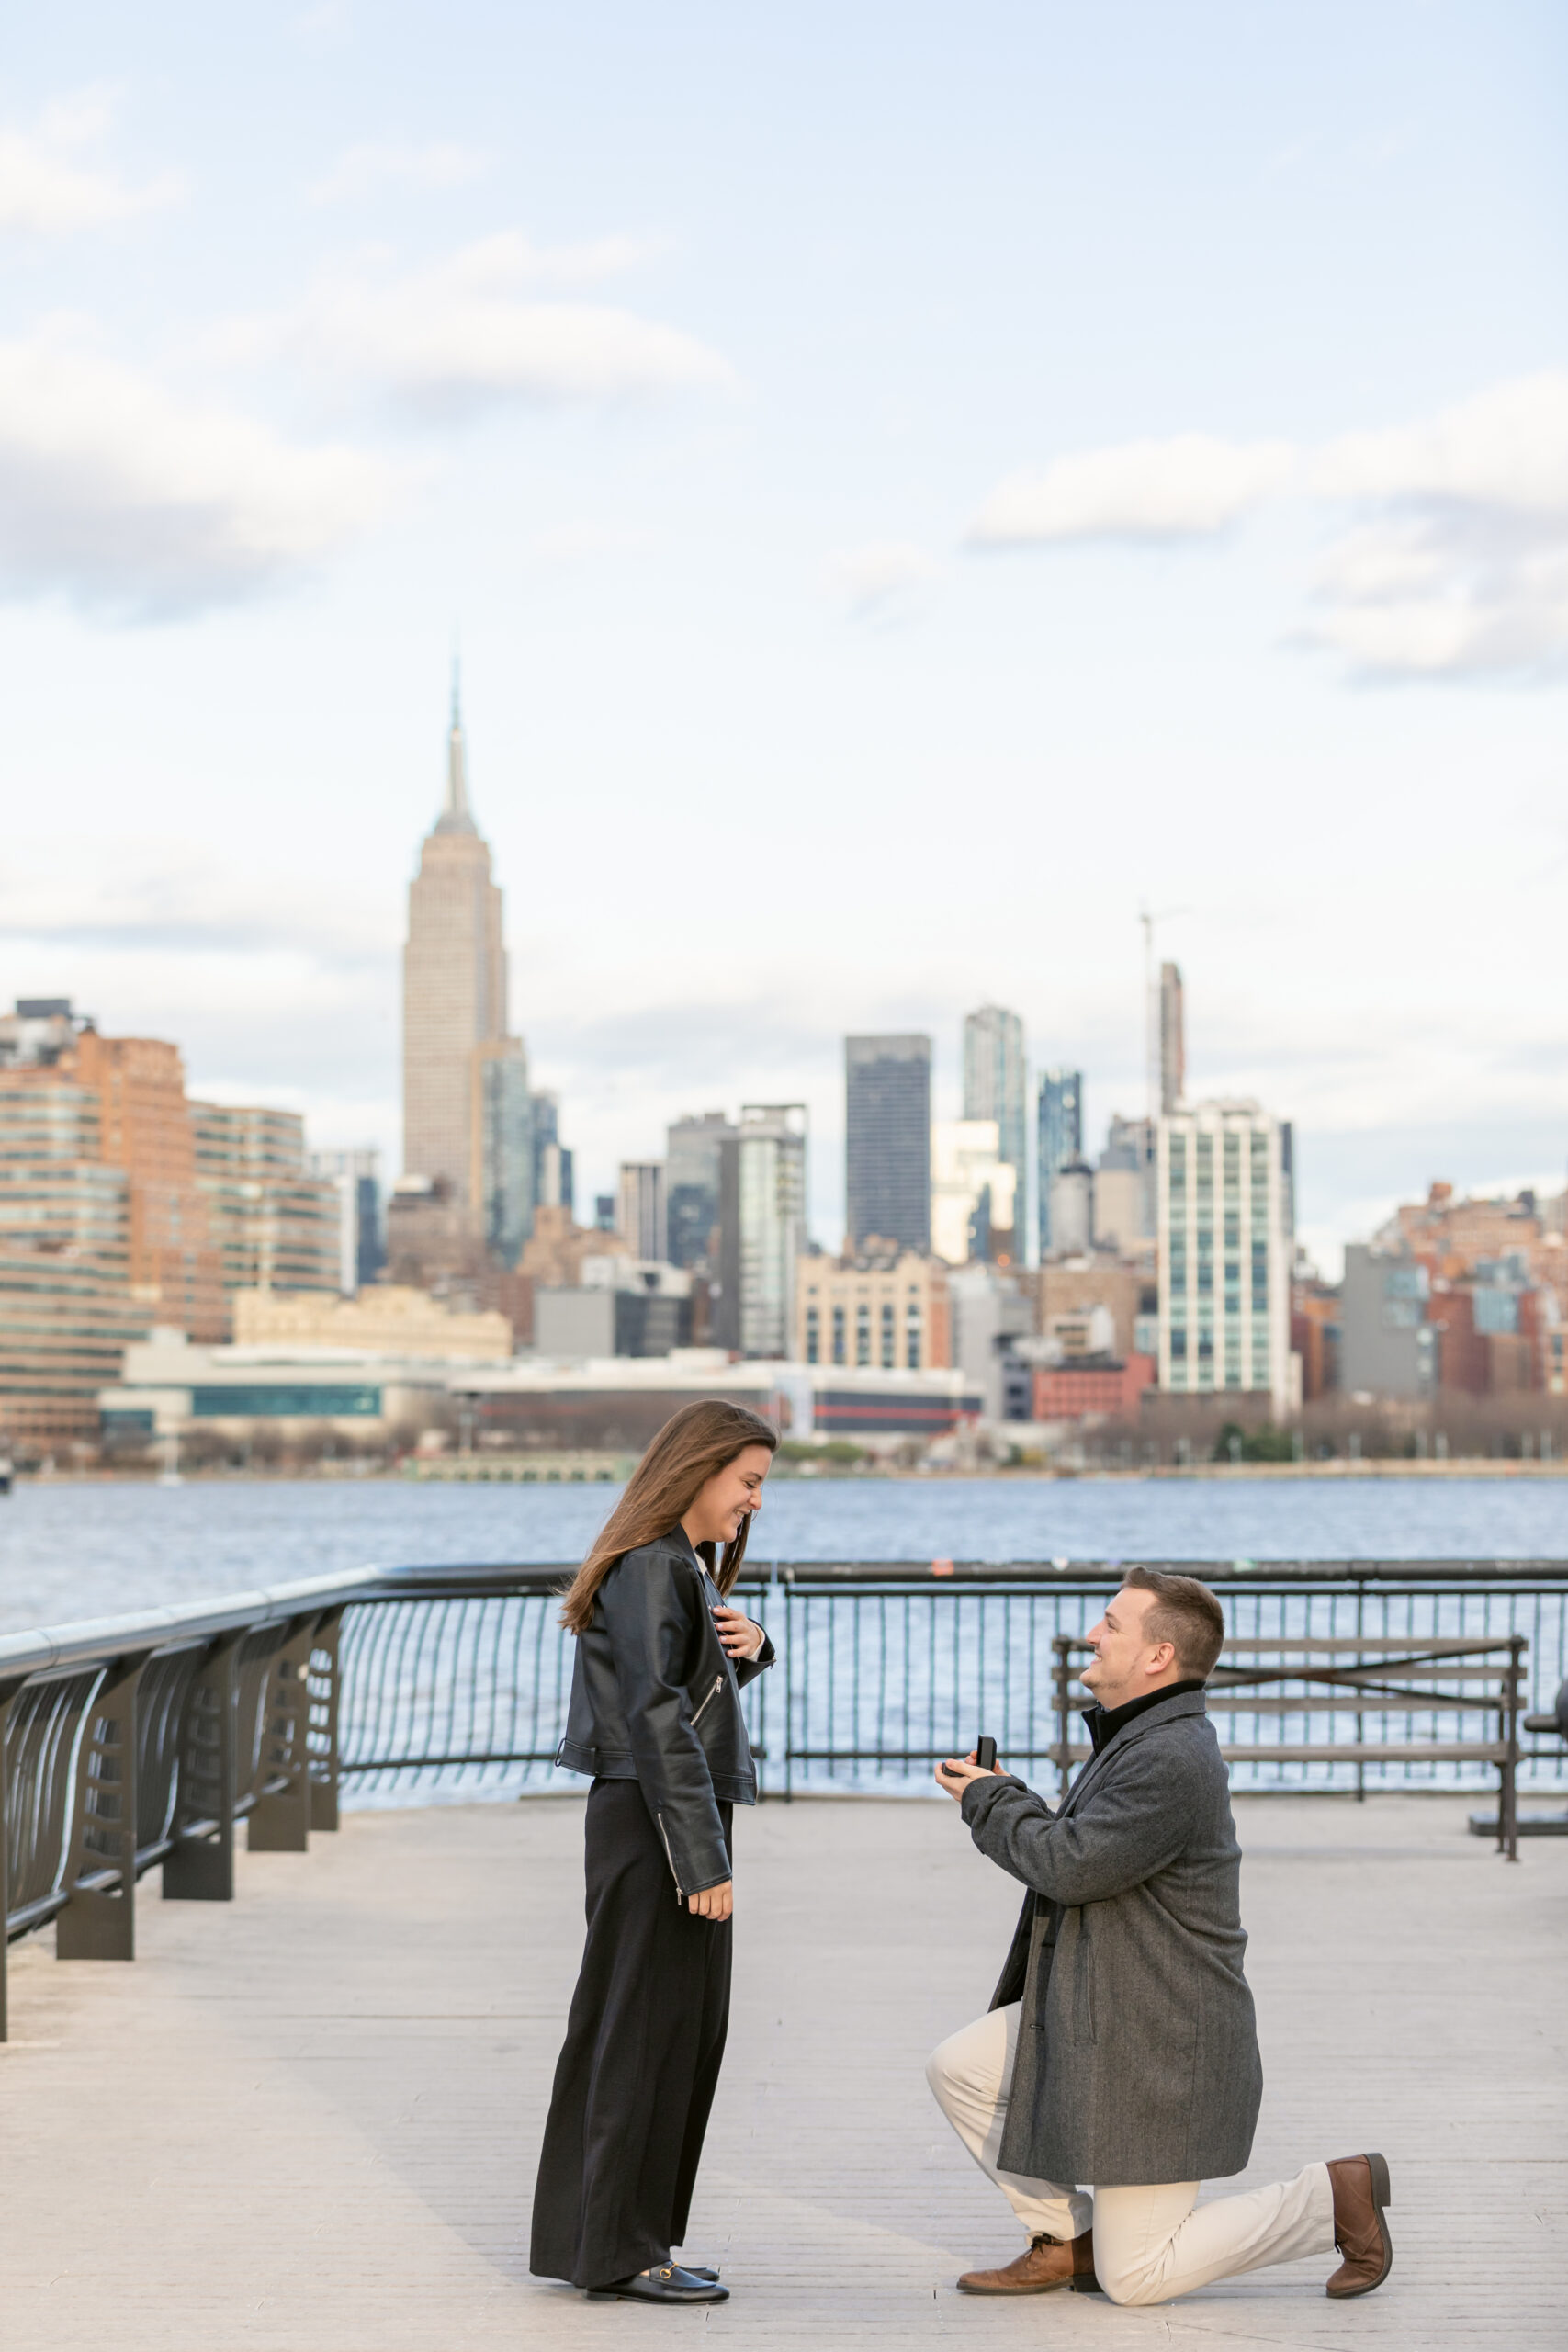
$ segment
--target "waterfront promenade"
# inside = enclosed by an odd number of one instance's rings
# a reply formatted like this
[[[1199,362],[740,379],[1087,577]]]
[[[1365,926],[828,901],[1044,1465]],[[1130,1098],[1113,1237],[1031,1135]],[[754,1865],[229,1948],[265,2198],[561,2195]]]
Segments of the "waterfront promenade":
[[[1011,2220],[938,2118],[919,2072],[928,2047],[985,2006],[1015,1909],[1013,1888],[978,1858],[946,1804],[824,1801],[769,1805],[739,1819],[738,2001],[689,2253],[724,2265],[729,2305],[676,2314],[593,2304],[527,2278],[525,2209],[540,2120],[580,1945],[581,1804],[566,1799],[355,1815],[305,1855],[242,1856],[234,1905],[159,1904],[152,1877],[138,1911],[138,1964],[55,1963],[50,1936],[13,1950],[12,2042],[0,2052],[0,2303],[6,2342],[65,2352],[499,2352],[699,2336],[747,2347],[1146,2346],[1454,2347],[1540,2352],[1568,2335],[1568,1840],[1530,1841],[1514,1868],[1463,1831],[1461,1800],[1241,1799],[1250,1971],[1259,2007],[1268,2090],[1250,2180],[1375,2144],[1392,2160],[1396,2268],[1381,2294],[1342,2306],[1323,2298],[1326,2260],[1254,2276],[1154,2312],[1118,2312],[1098,2297],[973,2302],[952,2290],[957,2269],[1017,2249]]]

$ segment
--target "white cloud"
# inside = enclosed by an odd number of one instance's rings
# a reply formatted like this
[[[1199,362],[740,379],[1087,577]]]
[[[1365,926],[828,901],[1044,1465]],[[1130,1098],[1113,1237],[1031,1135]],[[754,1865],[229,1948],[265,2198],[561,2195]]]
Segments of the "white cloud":
[[[379,275],[366,266],[338,271],[325,280],[284,334],[331,368],[378,384],[427,409],[511,398],[547,402],[604,400],[733,384],[733,372],[720,356],[681,331],[615,307],[529,299],[525,289],[542,280],[584,279],[626,266],[643,249],[622,238],[550,254],[515,232],[479,242],[428,267],[400,277]]]
[[[34,129],[0,128],[0,232],[56,235],[98,227],[176,199],[184,190],[178,175],[167,174],[135,188],[80,161],[80,151],[99,140],[109,126],[113,107],[102,93],[89,91],[49,107]]]
[[[1546,673],[1568,663],[1568,376],[1558,372],[1506,382],[1426,420],[1389,430],[1347,435],[1323,450],[1311,474],[1319,497],[1352,507],[1354,526],[1331,551],[1317,582],[1318,612],[1306,636],[1341,653],[1360,673],[1395,677]]]
[[[1426,420],[1392,429],[1351,434],[1332,442],[1313,467],[1312,484],[1321,496],[1338,498],[1439,502],[1529,517],[1568,519],[1568,374],[1548,372],[1500,385]]]
[[[909,542],[878,542],[837,551],[829,561],[828,591],[863,616],[886,618],[908,610],[919,590],[937,575],[941,567],[930,551]]]
[[[181,403],[147,377],[105,356],[71,328],[57,322],[27,339],[0,343],[0,589],[8,594],[61,591],[85,605],[144,618],[246,595],[307,570],[379,511],[391,487],[388,470],[377,461],[344,447],[296,447],[243,413]]]
[[[1144,440],[1062,457],[1040,470],[1020,472],[1001,481],[986,502],[969,534],[978,544],[995,546],[1096,539],[1157,540],[1213,536],[1285,484],[1292,471],[1296,457],[1290,444],[1278,441],[1239,443],[1190,433],[1163,440]]]
[[[362,199],[388,184],[434,189],[460,185],[478,177],[487,165],[485,156],[454,142],[434,142],[419,147],[398,143],[366,142],[353,146],[341,156],[332,171],[310,189],[312,202],[321,204]]]
[[[1281,441],[1231,442],[1197,434],[1080,452],[1001,481],[971,528],[970,542],[988,547],[1110,539],[1154,541],[1211,536],[1264,500],[1298,489],[1347,524],[1314,582],[1313,616],[1297,638],[1340,653],[1355,673],[1393,677],[1543,674],[1568,666],[1568,372],[1547,372],[1495,386],[1427,419],[1341,435],[1311,453]]]

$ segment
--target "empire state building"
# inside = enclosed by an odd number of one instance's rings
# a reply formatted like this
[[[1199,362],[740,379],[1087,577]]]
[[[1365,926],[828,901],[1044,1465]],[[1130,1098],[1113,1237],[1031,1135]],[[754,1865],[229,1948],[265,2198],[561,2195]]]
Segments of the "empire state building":
[[[410,886],[408,930],[403,964],[403,1181],[397,1189],[410,1205],[420,1193],[445,1205],[443,1223],[451,1240],[465,1238],[504,1265],[513,1264],[527,1230],[531,1200],[527,1063],[523,1042],[507,1033],[507,962],[502,935],[502,893],[491,877],[491,854],[468,806],[465,742],[455,682],[448,742],[446,803],[422,850],[419,872]]]

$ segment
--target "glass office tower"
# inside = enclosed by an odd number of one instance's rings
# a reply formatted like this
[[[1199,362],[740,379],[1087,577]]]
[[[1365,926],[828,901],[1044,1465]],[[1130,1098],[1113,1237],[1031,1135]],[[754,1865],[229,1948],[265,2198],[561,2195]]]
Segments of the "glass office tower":
[[[931,1245],[931,1037],[918,1035],[852,1035],[846,1038],[846,1227],[852,1249],[872,1237],[927,1254]]]
[[[1037,1102],[1038,1142],[1037,1186],[1039,1246],[1042,1258],[1053,1248],[1051,1190],[1054,1180],[1063,1170],[1083,1160],[1083,1073],[1058,1068],[1041,1074]]]

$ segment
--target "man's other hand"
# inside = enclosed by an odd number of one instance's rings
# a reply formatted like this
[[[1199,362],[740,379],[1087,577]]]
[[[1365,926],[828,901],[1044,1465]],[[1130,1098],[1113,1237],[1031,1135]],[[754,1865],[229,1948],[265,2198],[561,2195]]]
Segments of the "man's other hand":
[[[994,1771],[977,1767],[975,1751],[971,1751],[967,1758],[961,1762],[953,1758],[946,1759],[938,1767],[934,1776],[939,1786],[951,1797],[957,1801],[961,1800],[967,1787],[979,1778],[1001,1776],[1002,1769],[999,1763]]]

